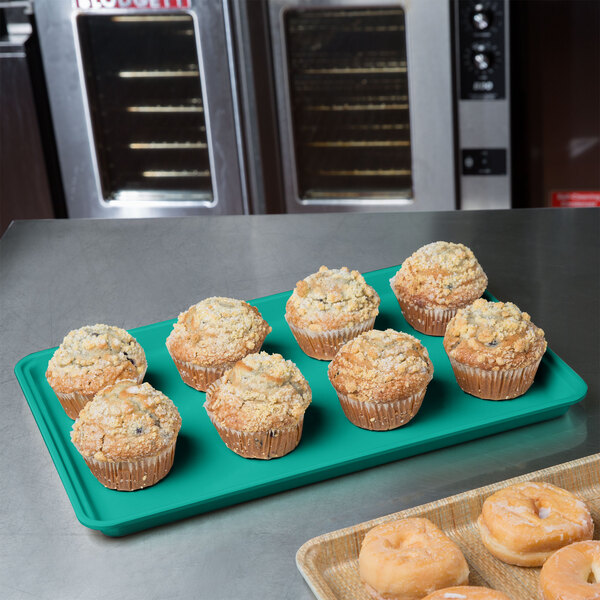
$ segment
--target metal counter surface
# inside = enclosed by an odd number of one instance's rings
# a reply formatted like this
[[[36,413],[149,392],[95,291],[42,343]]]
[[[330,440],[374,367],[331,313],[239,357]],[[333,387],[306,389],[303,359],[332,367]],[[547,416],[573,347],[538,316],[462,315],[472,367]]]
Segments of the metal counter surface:
[[[436,499],[600,451],[599,423],[600,359],[600,211],[596,209],[541,209],[512,211],[426,213],[290,215],[239,217],[197,217],[133,220],[30,221],[14,223],[0,241],[0,397],[2,448],[0,477],[0,597],[10,599],[154,599],[199,598],[212,600],[245,598],[307,600],[314,597],[295,567],[295,551],[311,537]],[[545,330],[549,344],[589,385],[588,397],[560,418],[231,507],[115,540],[79,525],[13,372],[15,362],[29,353],[59,344],[69,330],[99,321],[129,328],[171,318],[205,296],[222,295],[248,299],[287,290],[322,264],[332,267],[344,265],[364,271],[398,264],[421,245],[439,239],[462,242],[472,248],[489,277],[489,290],[501,300],[512,300]]]

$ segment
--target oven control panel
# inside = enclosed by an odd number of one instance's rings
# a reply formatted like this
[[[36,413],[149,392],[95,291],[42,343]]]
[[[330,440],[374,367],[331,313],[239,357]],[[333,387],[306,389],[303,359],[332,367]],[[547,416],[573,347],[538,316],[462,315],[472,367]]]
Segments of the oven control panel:
[[[505,37],[506,16],[504,2],[500,0],[458,0],[458,17],[460,96],[461,100],[493,100],[505,98],[506,94],[505,72],[506,68]]]

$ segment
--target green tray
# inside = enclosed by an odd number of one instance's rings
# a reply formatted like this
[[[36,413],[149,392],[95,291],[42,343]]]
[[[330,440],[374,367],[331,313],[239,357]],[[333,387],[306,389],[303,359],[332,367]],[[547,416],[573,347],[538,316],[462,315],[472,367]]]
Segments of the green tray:
[[[523,397],[503,402],[485,401],[465,394],[457,385],[440,338],[419,334],[406,323],[388,282],[399,267],[392,267],[365,274],[365,278],[381,296],[380,313],[374,326],[379,329],[391,328],[415,335],[427,347],[434,366],[434,377],[428,388],[421,410],[410,423],[394,431],[372,432],[357,428],[346,419],[327,377],[328,363],[309,358],[300,350],[284,320],[285,304],[291,292],[277,294],[252,301],[273,328],[262,349],[279,353],[297,364],[312,388],[313,400],[305,416],[303,436],[297,449],[285,457],[268,461],[244,459],[227,449],[211,424],[203,407],[205,395],[183,384],[164,343],[175,321],[170,320],[130,330],[146,351],[148,366],[146,380],[173,400],[181,413],[183,425],[178,440],[174,465],[169,475],[153,487],[133,492],[119,492],[104,488],[94,477],[70,441],[71,420],[67,417],[45,378],[45,370],[55,348],[34,353],[22,359],[15,367],[16,375],[77,516],[82,524],[110,536],[119,536],[212,510],[469,440],[559,416],[586,395],[587,387],[583,380],[550,349],[545,354],[533,385]]]

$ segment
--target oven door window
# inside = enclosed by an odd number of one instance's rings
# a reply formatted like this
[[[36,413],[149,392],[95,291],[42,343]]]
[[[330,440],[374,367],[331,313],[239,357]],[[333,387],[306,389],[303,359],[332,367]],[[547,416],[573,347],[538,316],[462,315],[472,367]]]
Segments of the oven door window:
[[[77,27],[99,179],[104,200],[134,200],[158,195],[160,200],[177,200],[181,197],[212,200],[211,178],[198,55],[193,17],[186,14],[157,14],[116,15],[80,14],[77,18]]]
[[[305,201],[357,199],[376,200],[412,198],[411,153],[405,25],[404,12],[401,7],[364,9],[327,9],[289,10],[284,15],[290,104],[292,120],[298,192],[300,199]]]

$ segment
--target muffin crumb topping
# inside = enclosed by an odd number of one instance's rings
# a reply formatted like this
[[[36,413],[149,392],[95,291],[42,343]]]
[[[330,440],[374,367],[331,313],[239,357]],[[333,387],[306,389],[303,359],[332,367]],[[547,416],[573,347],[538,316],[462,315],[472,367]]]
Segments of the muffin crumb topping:
[[[177,436],[181,426],[181,418],[177,409],[170,399],[147,383],[139,384],[133,380],[123,380],[101,390],[81,411],[73,426],[71,437],[73,443],[84,457],[91,457],[97,460],[117,462],[153,456],[171,444]]]
[[[259,351],[266,336],[271,332],[271,328],[256,308],[243,301],[222,297],[210,297],[192,306],[186,311],[180,314],[166,343],[170,353],[180,360],[206,366],[216,366],[237,361],[249,353]]]
[[[343,346],[330,364],[329,369],[329,378],[335,389],[353,399],[365,401],[387,401],[408,396],[424,388],[433,378],[433,366],[426,349],[414,336],[389,329],[384,331],[374,330],[363,333]]]
[[[138,342],[126,331],[118,327],[101,324],[95,324],[69,332],[49,362],[46,376],[54,391],[66,393],[76,391],[92,393],[119,379],[135,379],[142,378],[146,370],[147,364],[144,351]]]
[[[489,302],[484,299],[478,299],[471,305],[458,311],[448,325],[444,339],[444,347],[449,356],[464,364],[497,371],[501,368],[520,368],[531,364],[539,360],[546,350],[547,345],[544,335],[544,331],[533,324],[528,313],[520,311],[516,305],[510,302]]]
[[[362,275],[356,270],[350,271],[346,266],[339,269],[329,269],[325,266],[321,266],[319,271],[298,282],[286,305],[286,317],[295,326],[317,332],[348,327],[362,323],[377,316],[380,301],[379,297],[373,288],[366,283]]]
[[[262,352],[249,355],[239,361],[216,382],[208,391],[205,407],[222,426],[241,431],[262,431],[270,429],[280,429],[296,425],[302,417],[312,398],[310,387],[295,364],[279,355]]]
[[[420,248],[404,261],[401,268],[390,281],[391,286],[397,296],[405,298],[422,307],[456,308],[468,304],[482,295],[487,285],[487,277],[471,250],[462,244],[438,241],[426,245]]]

